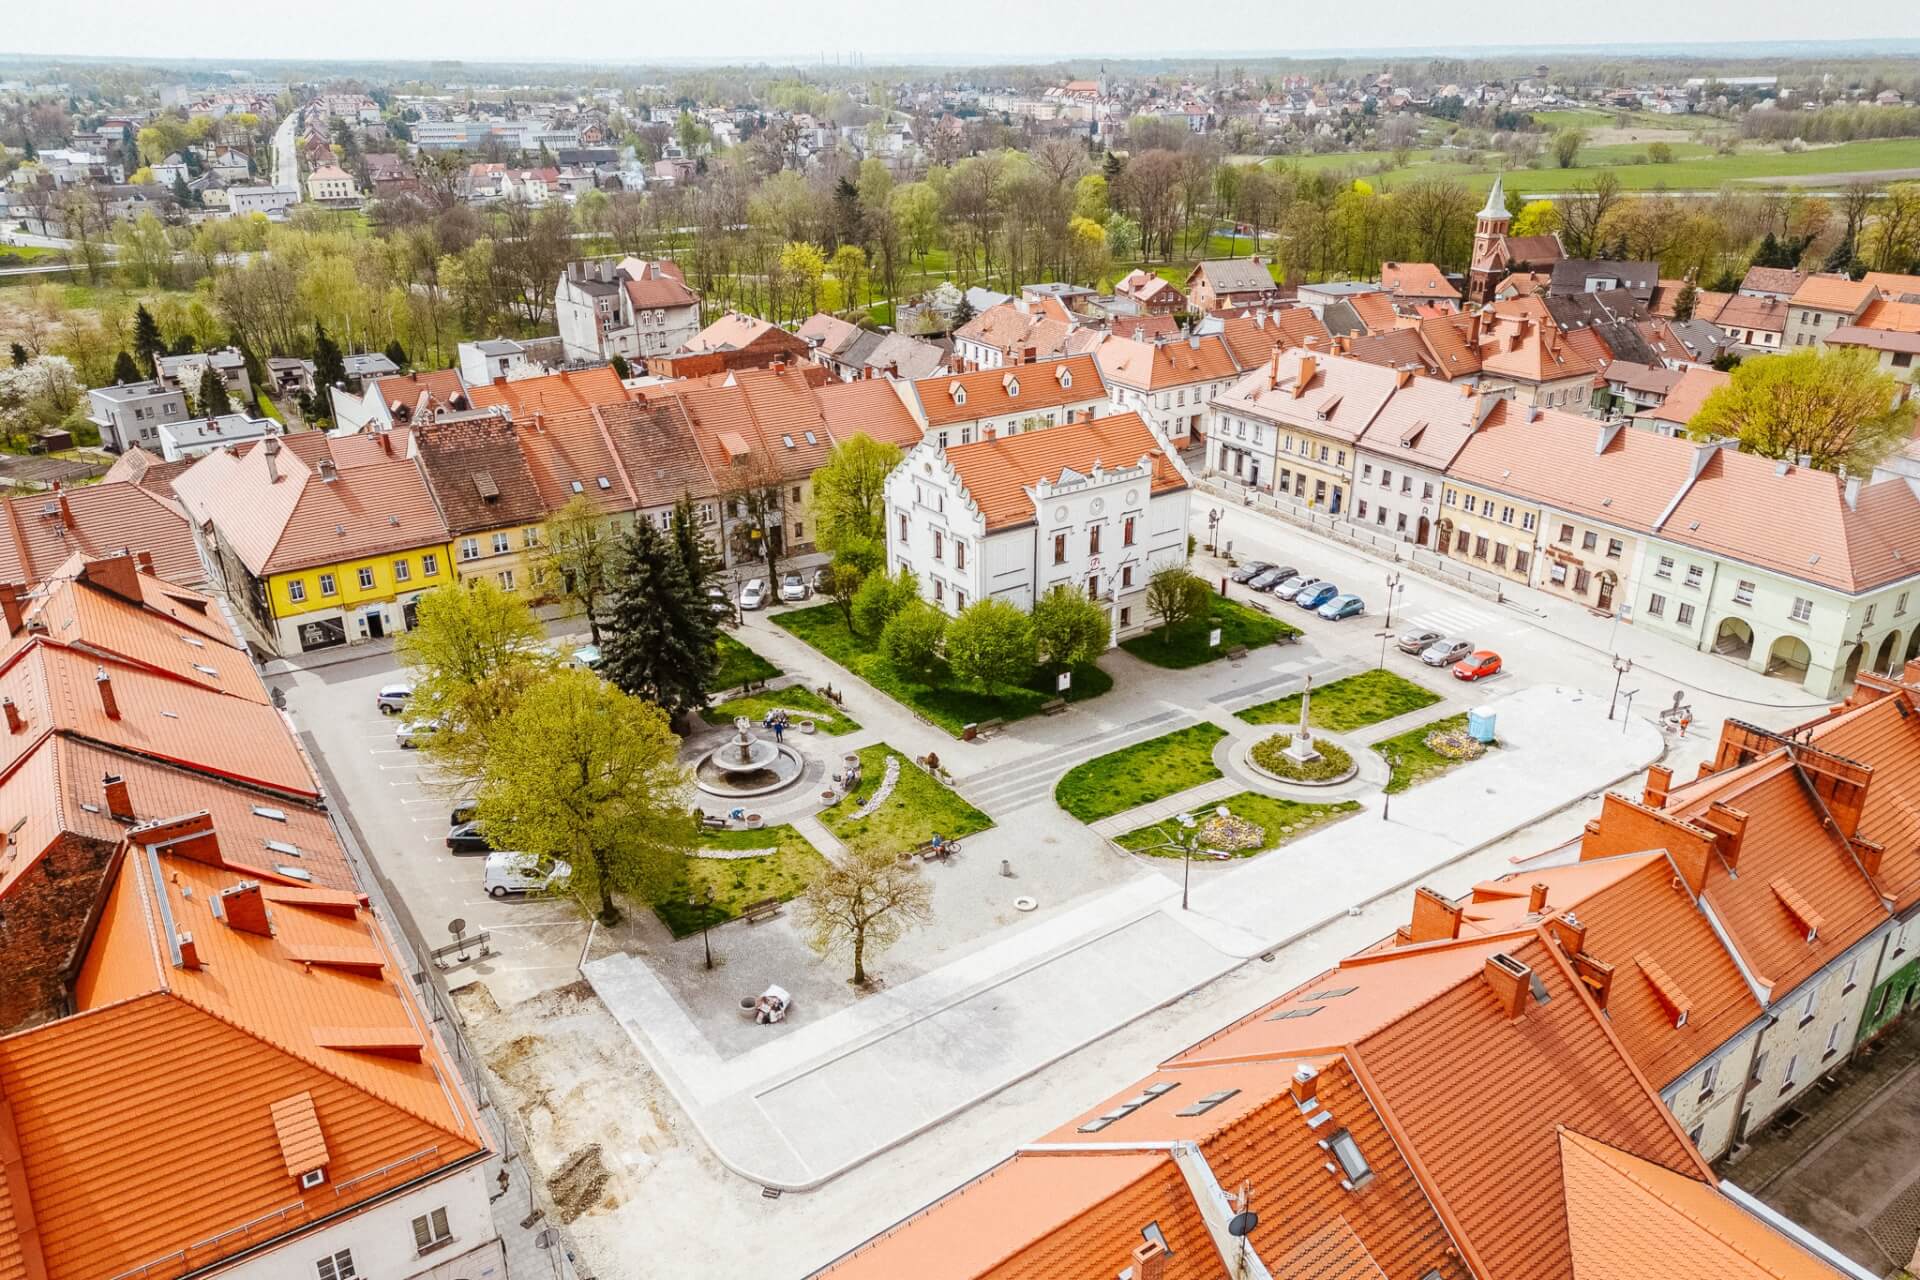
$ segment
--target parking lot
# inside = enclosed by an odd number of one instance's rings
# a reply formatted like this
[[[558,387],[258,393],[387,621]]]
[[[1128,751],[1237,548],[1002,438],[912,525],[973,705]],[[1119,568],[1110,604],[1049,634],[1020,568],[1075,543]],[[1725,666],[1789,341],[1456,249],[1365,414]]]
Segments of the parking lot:
[[[447,978],[453,987],[483,976],[499,1002],[507,1005],[572,980],[587,928],[570,903],[513,897],[496,901],[482,890],[485,856],[451,854],[444,845],[456,796],[432,782],[418,753],[398,746],[394,732],[405,716],[386,716],[375,707],[378,690],[397,679],[398,666],[390,653],[382,653],[271,677],[271,683],[285,691],[289,710],[310,742],[331,791],[346,801],[341,807],[374,866],[388,882],[397,909],[408,912],[429,948],[451,943],[450,922],[463,919],[468,936],[485,931],[494,954],[453,963]]]

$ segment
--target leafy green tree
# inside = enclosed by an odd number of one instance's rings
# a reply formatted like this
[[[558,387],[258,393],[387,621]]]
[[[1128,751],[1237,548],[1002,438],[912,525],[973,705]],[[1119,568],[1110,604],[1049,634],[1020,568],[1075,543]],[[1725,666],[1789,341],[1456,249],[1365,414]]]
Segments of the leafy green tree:
[[[664,712],[584,670],[563,668],[528,688],[491,741],[477,794],[478,817],[495,844],[570,864],[567,892],[606,926],[621,920],[615,892],[650,901],[677,882],[694,839],[689,771],[678,762],[679,743]]]
[[[1675,300],[1674,307],[1674,319],[1680,321],[1692,320],[1698,297],[1698,292],[1692,281],[1688,280],[1683,286]]]
[[[853,598],[850,617],[853,629],[859,633],[878,638],[895,615],[920,598],[917,577],[911,570],[903,569],[894,574],[875,573],[866,577]]]
[[[852,848],[810,883],[800,901],[799,916],[809,944],[822,955],[843,950],[850,953],[853,965],[852,983],[857,986],[867,985],[866,958],[894,944],[910,926],[932,920],[932,892],[917,862],[902,862],[894,849],[876,846]]]
[[[395,651],[413,686],[407,716],[440,726],[425,737],[422,751],[456,787],[466,787],[479,777],[492,738],[525,690],[553,670],[552,656],[542,646],[545,631],[525,601],[486,578],[477,578],[468,586],[440,586],[421,595],[415,627],[396,638]]]
[[[1029,616],[1015,605],[989,597],[970,604],[948,625],[945,646],[949,664],[958,677],[978,682],[990,696],[1003,687],[1020,684],[1030,677],[1035,665],[1035,641]]]
[[[157,322],[145,304],[141,303],[137,306],[134,319],[133,352],[145,369],[148,377],[158,376],[157,358],[167,350]]]
[[[717,664],[716,637],[705,600],[692,588],[673,540],[647,519],[639,519],[621,541],[602,672],[624,691],[663,707],[671,717],[703,707]]]
[[[398,368],[404,369],[408,367],[410,363],[407,352],[401,342],[397,338],[389,342],[384,353]]]
[[[676,554],[693,594],[704,599],[706,590],[720,569],[718,554],[700,527],[691,495],[683,494],[674,507],[671,522],[671,532]]]
[[[1665,142],[1654,142],[1647,147],[1647,157],[1654,164],[1668,164],[1674,162],[1675,154],[1671,145]]]
[[[1555,134],[1552,143],[1552,153],[1559,168],[1566,169],[1574,167],[1581,149],[1585,145],[1586,137],[1585,131],[1575,128],[1565,128]]]
[[[224,415],[233,412],[231,400],[225,381],[210,363],[203,370],[196,399],[197,416],[210,418]]]
[[[622,354],[615,352],[611,357],[609,362],[611,367],[618,377],[624,380],[633,376],[630,365]]]
[[[314,382],[319,396],[324,397],[328,388],[344,384],[347,379],[342,351],[321,325],[316,323],[314,329]]]
[[[880,634],[879,647],[881,654],[899,671],[918,676],[927,676],[935,667],[948,624],[946,615],[923,600],[916,599],[898,612],[886,623]]]
[[[1031,624],[1040,660],[1056,670],[1094,661],[1108,647],[1111,637],[1110,617],[1107,608],[1073,588],[1061,583],[1052,588],[1036,602],[1031,615]]]
[[[555,595],[577,606],[587,619],[593,644],[601,645],[600,614],[607,595],[613,586],[618,545],[593,502],[584,495],[574,497],[548,518],[542,528],[536,560],[536,580]]]
[[[116,385],[127,385],[142,381],[140,370],[129,352],[121,350],[114,361],[113,380]],[[24,348],[19,348],[16,343],[16,349],[24,356]],[[16,360],[16,365],[23,364],[25,360]]]
[[[858,564],[845,557],[837,557],[823,569],[820,589],[841,611],[848,630],[855,630],[853,604],[867,576]]]
[[[1915,407],[1911,400],[1899,401],[1900,385],[1892,375],[1879,369],[1875,354],[1862,349],[1807,348],[1744,363],[1734,370],[1728,383],[1710,394],[1687,427],[1695,439],[1736,437],[1742,450],[1775,459],[1807,458],[1810,466],[1830,470],[1844,466],[1853,474],[1864,475],[1914,433]]]
[[[1146,602],[1150,612],[1161,620],[1161,638],[1163,643],[1170,643],[1175,628],[1205,612],[1211,606],[1212,590],[1205,581],[1180,564],[1168,564],[1154,571],[1149,579]]]
[[[835,444],[824,463],[813,473],[809,510],[814,526],[816,546],[839,560],[843,555],[865,574],[874,572],[884,562],[885,521],[884,488],[888,476],[901,464],[903,453],[896,445],[876,440],[861,431]]]

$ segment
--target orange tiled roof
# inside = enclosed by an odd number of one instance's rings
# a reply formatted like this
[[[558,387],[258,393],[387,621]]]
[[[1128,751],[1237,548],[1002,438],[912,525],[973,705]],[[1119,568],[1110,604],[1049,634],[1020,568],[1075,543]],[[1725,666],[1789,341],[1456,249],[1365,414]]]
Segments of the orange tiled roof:
[[[863,434],[908,449],[919,443],[923,435],[920,425],[907,408],[903,395],[909,392],[906,384],[878,378],[846,382],[832,382],[816,390],[821,414],[835,440],[844,440],[856,434]]]
[[[1870,303],[1856,323],[1859,327],[1891,332],[1910,333],[1920,333],[1920,302],[1891,301],[1883,298]]]
[[[109,555],[125,550],[149,552],[154,558],[158,575],[189,587],[206,581],[205,571],[192,541],[192,530],[180,503],[127,481],[102,482],[98,484],[0,499],[0,581],[32,582],[48,575],[74,554]]]
[[[1064,469],[1086,474],[1097,464],[1107,468],[1133,467],[1144,457],[1150,457],[1153,470],[1152,493],[1165,493],[1186,487],[1186,482],[1137,413],[1129,412],[947,448],[944,455],[974,503],[980,508],[989,531],[1032,522],[1035,506],[1027,490],[1039,480],[1057,481]]]
[[[636,503],[599,411],[589,408],[539,415],[530,430],[519,434],[520,446],[541,498],[549,511],[557,511],[575,498],[584,496],[605,514],[631,510]]]
[[[1799,307],[1838,311],[1851,314],[1859,311],[1874,295],[1874,285],[1864,280],[1857,282],[1840,277],[1814,275],[1806,278],[1792,296],[1791,303]]]
[[[833,443],[807,368],[739,370],[721,385],[690,388],[680,395],[697,445],[720,492],[763,481],[769,475],[782,480],[802,480],[824,461]],[[737,462],[731,445],[738,440],[748,451]]]
[[[1316,341],[1324,345],[1331,337],[1318,316],[1307,307],[1287,307],[1270,310],[1240,311],[1225,315],[1221,321],[1221,337],[1231,349],[1238,364],[1244,370],[1269,360],[1275,348],[1287,349],[1307,346]]]
[[[1920,275],[1879,272],[1866,272],[1860,283],[1872,286],[1886,299],[1897,301],[1920,301]]]
[[[633,490],[636,504],[643,509],[670,505],[685,497],[705,500],[719,491],[697,444],[684,404],[678,397],[663,396],[656,399],[606,405],[596,411]]]
[[[1462,296],[1435,264],[1429,263],[1397,262],[1383,262],[1381,272],[1381,284],[1387,292],[1405,299],[1458,299]]]
[[[458,369],[440,369],[392,375],[374,380],[371,390],[378,396],[378,402],[392,409],[396,406],[404,408],[410,417],[424,399],[443,405],[450,404],[453,398],[466,389]]]
[[[1396,328],[1398,317],[1391,297],[1384,293],[1366,293],[1351,296],[1345,299],[1368,332],[1374,334],[1384,333]]]
[[[1153,391],[1233,378],[1241,371],[1232,349],[1219,335],[1210,335],[1156,344],[1115,336],[1100,345],[1095,353],[1106,382],[1140,390]]]
[[[1073,326],[1068,320],[1034,304],[1010,301],[988,308],[955,331],[953,337],[957,340],[969,340],[1011,355],[1031,348],[1036,359],[1044,359],[1058,355]]]
[[[1037,411],[1089,400],[1104,400],[1107,394],[1101,367],[1092,355],[1081,355],[1017,366],[920,379],[911,383],[911,393],[921,418],[931,427]]]
[[[533,414],[561,412],[626,401],[634,398],[611,367],[601,366],[582,370],[570,370],[514,380],[503,379],[473,388],[468,393],[473,408],[505,407],[515,422],[524,422]]]

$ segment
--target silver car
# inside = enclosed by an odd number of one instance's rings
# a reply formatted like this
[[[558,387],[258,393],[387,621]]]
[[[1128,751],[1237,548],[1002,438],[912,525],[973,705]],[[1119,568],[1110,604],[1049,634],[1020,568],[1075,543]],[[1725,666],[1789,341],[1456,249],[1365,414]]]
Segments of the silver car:
[[[384,714],[391,715],[404,711],[413,693],[411,685],[400,683],[381,686],[376,695],[376,703],[378,710]]]
[[[1434,667],[1448,667],[1473,652],[1475,647],[1469,640],[1454,638],[1445,638],[1435,642],[1421,652],[1420,659],[1424,664]]]
[[[748,581],[742,588],[738,604],[742,610],[757,610],[765,606],[767,594],[767,585],[764,579],[755,578]]]
[[[795,571],[782,576],[779,594],[783,602],[797,602],[807,600],[809,593],[809,589],[802,575]]]

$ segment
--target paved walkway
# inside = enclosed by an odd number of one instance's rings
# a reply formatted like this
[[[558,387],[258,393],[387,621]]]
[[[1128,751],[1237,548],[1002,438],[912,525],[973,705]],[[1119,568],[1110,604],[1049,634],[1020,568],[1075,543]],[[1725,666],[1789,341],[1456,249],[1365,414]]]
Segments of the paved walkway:
[[[930,972],[813,1022],[797,1008],[794,1029],[747,1053],[723,1058],[644,961],[622,953],[590,961],[583,972],[729,1169],[765,1185],[797,1190],[817,1185],[1098,1038],[1384,893],[1395,892],[1449,862],[1644,768],[1664,750],[1656,730],[1630,721],[1624,734],[1605,726],[1605,703],[1571,690],[1542,686],[1499,699],[1501,750],[1394,799],[1391,823],[1380,820],[1377,795],[1353,819],[1194,882],[1192,911],[1180,911],[1178,884],[1152,870],[1024,927],[1010,925],[984,945]]]

